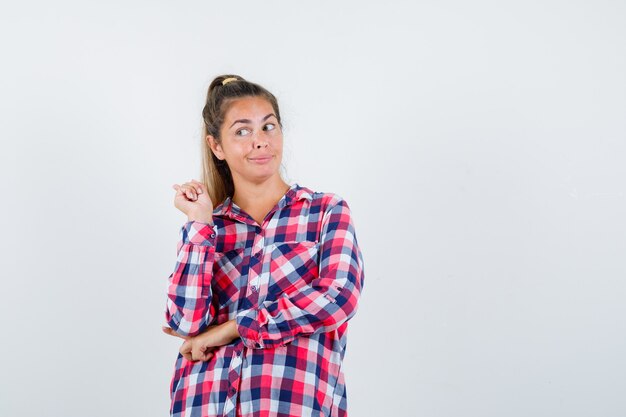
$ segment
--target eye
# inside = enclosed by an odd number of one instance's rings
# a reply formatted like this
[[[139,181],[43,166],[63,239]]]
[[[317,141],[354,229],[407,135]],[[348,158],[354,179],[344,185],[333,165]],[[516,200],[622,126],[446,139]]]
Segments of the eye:
[[[249,132],[249,129],[244,128],[239,130],[235,133],[238,135],[241,136],[248,133],[241,133],[244,132]]]
[[[273,130],[275,129],[275,125],[273,123],[269,123],[264,126],[264,127],[268,129],[264,129],[267,130]]]

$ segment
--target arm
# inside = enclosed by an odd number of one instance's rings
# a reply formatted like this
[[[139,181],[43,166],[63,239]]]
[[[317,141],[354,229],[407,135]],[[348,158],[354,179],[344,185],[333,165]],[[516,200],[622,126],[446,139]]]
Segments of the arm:
[[[215,245],[216,233],[212,224],[195,221],[189,221],[182,226],[180,233],[180,239],[177,246],[177,259],[174,272],[168,277],[167,300],[165,314],[166,320],[172,329],[182,336],[194,336],[206,328],[216,315],[216,311],[212,301],[211,279],[215,253]]]
[[[364,280],[363,258],[357,242],[349,208],[345,200],[340,199],[325,212],[322,222],[320,254],[319,276],[297,293],[281,296],[277,301],[265,303],[258,307],[239,312],[236,317],[237,329],[245,345],[251,348],[271,348],[287,344],[299,336],[306,336],[335,330],[355,314]]]

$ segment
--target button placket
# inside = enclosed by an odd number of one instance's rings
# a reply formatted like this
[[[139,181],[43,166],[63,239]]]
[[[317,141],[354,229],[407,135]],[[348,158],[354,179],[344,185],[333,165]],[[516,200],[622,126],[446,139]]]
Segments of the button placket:
[[[258,301],[258,307],[264,302],[268,292],[268,287],[270,279],[271,267],[269,260],[272,252],[275,247],[275,244],[270,244],[269,246],[263,247],[263,255],[260,261],[260,272],[257,278],[258,279],[257,283]]]
[[[259,276],[258,274],[255,278],[250,281],[249,286],[250,290],[254,293],[258,292],[259,282]]]
[[[228,376],[229,384],[228,394],[224,410],[226,415],[230,415],[234,413],[235,407],[237,401],[239,384],[241,375],[243,359],[240,351],[234,350],[231,357],[231,362]]]
[[[257,297],[259,290],[259,275],[262,275],[263,261],[262,263],[264,253],[263,246],[264,242],[264,238],[261,232],[255,236],[254,242],[252,248],[253,254],[252,256],[257,260],[255,267],[256,277],[250,281],[249,286],[250,291]]]

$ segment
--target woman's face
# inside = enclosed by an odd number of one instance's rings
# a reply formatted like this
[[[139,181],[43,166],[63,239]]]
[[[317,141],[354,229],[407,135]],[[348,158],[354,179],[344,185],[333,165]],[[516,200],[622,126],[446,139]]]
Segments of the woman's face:
[[[231,103],[225,115],[224,123],[221,128],[221,143],[217,144],[211,135],[207,136],[212,150],[219,159],[226,160],[233,176],[233,182],[245,181],[258,183],[278,174],[282,158],[282,148],[283,138],[281,129],[271,104],[262,97],[246,97],[237,99]]]

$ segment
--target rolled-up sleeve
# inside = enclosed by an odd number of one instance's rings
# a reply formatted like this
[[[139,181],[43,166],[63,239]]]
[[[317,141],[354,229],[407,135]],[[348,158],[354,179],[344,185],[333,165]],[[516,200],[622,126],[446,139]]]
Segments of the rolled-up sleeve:
[[[245,345],[251,348],[270,348],[287,344],[297,337],[333,331],[355,315],[364,282],[364,268],[363,257],[358,244],[350,209],[346,201],[338,197],[323,214],[320,237],[319,276],[293,294],[283,294],[275,301],[267,301],[256,307],[240,311],[236,316],[237,329]]]
[[[217,235],[217,229],[215,225],[193,221],[189,221],[180,228],[180,237],[177,247],[177,258],[175,267],[168,279],[165,318],[170,327],[182,336],[194,336],[206,328],[217,314],[212,302],[213,296],[211,286],[212,272],[215,255],[215,243]]]

